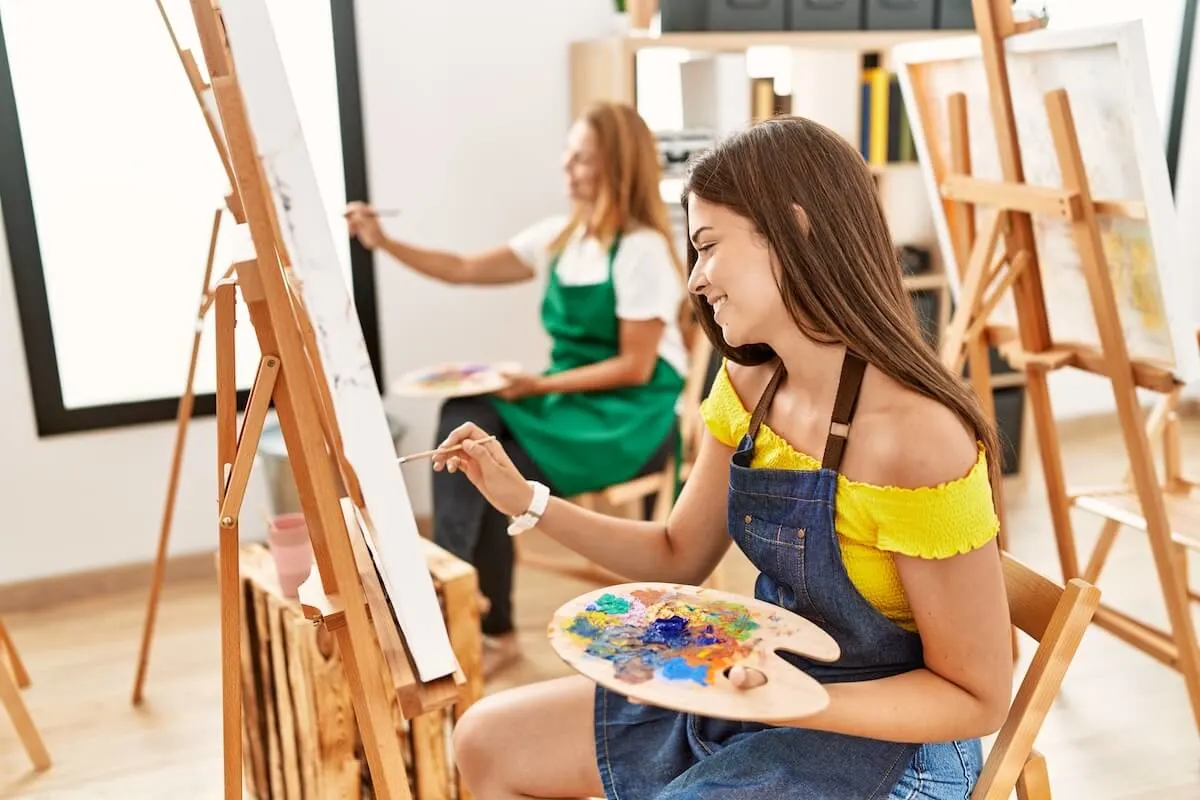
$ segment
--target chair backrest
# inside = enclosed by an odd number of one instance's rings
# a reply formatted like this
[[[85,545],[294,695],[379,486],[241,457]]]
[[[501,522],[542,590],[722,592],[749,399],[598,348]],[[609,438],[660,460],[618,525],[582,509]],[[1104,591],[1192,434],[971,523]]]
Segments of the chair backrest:
[[[994,741],[971,800],[1008,800],[1032,751],[1036,736],[1060,688],[1064,675],[1099,604],[1100,590],[1093,585],[1077,578],[1070,580],[1064,589],[1006,553],[1002,553],[1002,561],[1012,623],[1039,643],[1010,708],[1009,715]]]

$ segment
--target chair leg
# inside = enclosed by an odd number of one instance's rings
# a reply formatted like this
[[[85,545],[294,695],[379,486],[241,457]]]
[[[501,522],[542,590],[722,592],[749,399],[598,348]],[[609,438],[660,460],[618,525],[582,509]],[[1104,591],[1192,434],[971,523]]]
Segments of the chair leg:
[[[16,731],[37,771],[43,771],[49,768],[51,759],[42,739],[20,695],[19,690],[13,676],[4,665],[0,663],[0,700],[14,724]]]
[[[1018,800],[1051,800],[1051,793],[1046,764],[1044,757],[1037,751],[1033,750],[1028,758],[1016,783],[1016,792]]]

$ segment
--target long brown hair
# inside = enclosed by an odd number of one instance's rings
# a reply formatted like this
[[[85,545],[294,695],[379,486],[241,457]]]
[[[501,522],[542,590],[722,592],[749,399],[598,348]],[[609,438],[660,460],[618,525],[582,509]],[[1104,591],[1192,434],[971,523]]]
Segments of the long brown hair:
[[[752,222],[779,262],[777,281],[785,306],[802,332],[813,341],[843,345],[898,382],[951,408],[985,446],[994,501],[998,502],[1001,461],[994,425],[988,420],[971,388],[945,367],[921,333],[914,308],[903,285],[902,272],[874,181],[861,155],[841,136],[809,119],[779,115],[725,138],[692,162],[681,200],[686,211],[689,193],[729,209]],[[733,347],[726,344],[707,301],[692,295],[694,311],[713,346],[729,360],[742,365],[763,364],[776,356],[765,343]],[[697,261],[697,252],[689,239],[686,250],[689,275]]]

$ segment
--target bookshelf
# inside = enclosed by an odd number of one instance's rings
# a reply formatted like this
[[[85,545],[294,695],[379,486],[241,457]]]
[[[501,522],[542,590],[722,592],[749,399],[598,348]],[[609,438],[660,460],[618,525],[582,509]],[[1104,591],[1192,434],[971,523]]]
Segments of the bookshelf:
[[[921,171],[910,150],[897,144],[899,123],[894,111],[903,105],[897,89],[889,83],[891,49],[905,41],[971,36],[972,30],[850,30],[838,31],[685,32],[655,33],[636,31],[627,34],[572,42],[569,53],[570,106],[574,118],[595,100],[613,100],[639,107],[639,70],[649,53],[668,51],[680,63],[737,55],[746,56],[755,48],[785,53],[791,80],[787,97],[771,97],[762,80],[745,74],[743,91],[728,92],[728,73],[719,91],[721,102],[738,104],[745,112],[726,109],[725,120],[733,126],[744,125],[760,114],[764,103],[783,103],[789,112],[808,117],[834,129],[855,144],[869,162],[897,246],[915,248],[923,267],[903,279],[930,343],[937,347],[951,315],[953,299],[932,219],[932,206]],[[1004,439],[1011,444],[1004,471],[1010,474],[1018,471],[1024,399],[1023,379],[994,353],[995,395],[998,417],[1005,408],[1007,419],[998,419]],[[663,195],[675,209],[681,181],[677,176],[664,176]],[[703,105],[717,104],[716,98],[702,97]]]

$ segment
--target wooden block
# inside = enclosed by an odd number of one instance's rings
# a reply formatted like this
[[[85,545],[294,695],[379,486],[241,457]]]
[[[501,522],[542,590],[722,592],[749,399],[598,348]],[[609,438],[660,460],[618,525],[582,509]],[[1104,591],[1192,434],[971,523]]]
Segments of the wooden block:
[[[269,552],[261,543],[241,547],[240,562],[243,590],[243,717],[246,796],[262,800],[367,800],[373,796],[363,744],[356,725],[350,689],[336,643],[337,633],[307,618],[298,600],[282,596]],[[425,544],[425,555],[462,673],[456,703],[405,720],[398,697],[393,698],[392,711],[414,800],[470,800],[452,761],[450,741],[454,723],[482,694],[481,643],[476,570],[429,542]]]

